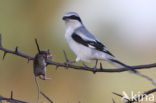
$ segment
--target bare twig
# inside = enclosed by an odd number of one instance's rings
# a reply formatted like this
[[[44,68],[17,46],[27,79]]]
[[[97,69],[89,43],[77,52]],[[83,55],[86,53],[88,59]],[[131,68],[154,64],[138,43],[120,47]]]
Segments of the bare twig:
[[[120,97],[124,97],[122,95],[114,92],[111,92],[115,95]]]
[[[67,67],[79,70],[91,71],[92,73],[94,70],[94,68],[86,66],[81,66],[73,65],[69,64],[68,66],[63,63],[59,63],[59,62],[52,61],[52,62],[47,63],[50,65],[58,65],[60,67]],[[98,68],[94,71],[97,72],[111,72],[111,73],[115,72],[113,73],[118,72],[120,72],[129,71],[125,68],[115,68],[117,69],[106,68],[100,69],[102,68]],[[142,65],[130,66],[134,69],[140,70],[143,69],[147,69],[156,67],[156,63],[152,63],[154,64],[148,64]]]
[[[13,92],[11,90],[11,97],[9,98],[5,98],[7,97],[0,96],[0,103],[2,101],[6,101],[10,103],[29,103],[27,102],[15,99],[13,99]]]
[[[42,95],[51,103],[53,103],[53,101],[41,91],[40,94],[41,92],[41,96]]]
[[[37,46],[38,51],[40,54],[40,49],[36,38],[35,41],[35,42]]]
[[[95,75],[96,71],[98,62],[98,60],[96,60],[93,72]]]
[[[0,48],[0,50],[4,51],[4,54],[3,59],[5,57],[7,53],[14,54],[21,57],[31,60],[35,59],[34,58],[25,54],[21,52],[20,53],[18,49],[18,52],[4,48],[2,48],[4,47]]]

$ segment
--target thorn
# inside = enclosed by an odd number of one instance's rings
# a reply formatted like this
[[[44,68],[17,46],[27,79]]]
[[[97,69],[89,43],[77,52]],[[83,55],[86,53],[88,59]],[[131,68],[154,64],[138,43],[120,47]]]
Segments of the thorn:
[[[88,67],[84,62],[83,65],[85,68]]]
[[[64,49],[63,51],[66,62],[69,62],[67,55]]]
[[[27,63],[29,63],[30,59],[28,56],[28,60]]]
[[[15,52],[18,53],[18,47],[16,45]]]
[[[37,46],[38,51],[40,54],[40,49],[36,38],[35,37],[35,42]]]
[[[13,91],[11,91],[11,99],[13,99]]]
[[[100,61],[100,69],[102,70],[103,69],[102,64]]]
[[[95,66],[94,66],[93,71],[94,75],[96,73],[97,69],[98,60],[96,60]]]
[[[91,71],[94,73],[92,74],[96,74],[96,71],[95,70]]]
[[[4,51],[3,57],[3,61],[4,60],[7,53],[7,52]]]
[[[57,65],[56,65],[56,69],[57,71],[59,66]]]
[[[50,49],[47,50],[50,55]]]
[[[124,97],[122,95],[114,92],[112,92],[113,94],[119,96],[120,97]]]

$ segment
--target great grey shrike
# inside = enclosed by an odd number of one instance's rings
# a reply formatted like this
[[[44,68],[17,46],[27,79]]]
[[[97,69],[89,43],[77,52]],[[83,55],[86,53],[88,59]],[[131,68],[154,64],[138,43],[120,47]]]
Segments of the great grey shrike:
[[[65,37],[69,45],[72,50],[76,55],[77,57],[75,61],[76,62],[80,61],[81,60],[85,61],[96,60],[105,60],[112,63],[117,64],[121,66],[135,74],[147,79],[147,80],[151,81],[153,85],[156,85],[155,81],[151,78],[135,70],[131,67],[115,59],[113,54],[99,41],[95,38],[95,36],[90,33],[85,27],[82,22],[81,19],[77,13],[73,12],[69,12],[65,14],[62,19],[65,21],[66,30],[65,35]]]
[[[77,13],[73,12],[69,12],[65,14],[62,19],[64,20],[66,28],[65,35],[65,37],[69,45],[72,50],[76,55],[77,57],[75,61],[76,62],[80,61],[80,60],[84,61],[97,60],[105,60],[122,66],[123,67],[124,67],[131,71],[136,73],[137,71],[130,67],[131,66],[126,65],[123,63],[115,59],[113,54],[98,40],[95,37],[95,36],[90,33],[83,24],[81,19],[79,15]]]

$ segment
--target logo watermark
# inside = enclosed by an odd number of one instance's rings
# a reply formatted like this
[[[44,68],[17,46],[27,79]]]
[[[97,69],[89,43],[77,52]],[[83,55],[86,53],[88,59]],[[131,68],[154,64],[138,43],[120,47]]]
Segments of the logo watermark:
[[[122,92],[123,96],[121,100],[122,101],[125,99],[131,101],[137,101],[135,102],[139,101],[137,102],[145,101],[152,102],[156,99],[155,98],[154,94],[148,94],[150,95],[144,94],[143,94],[140,92],[134,93],[134,91],[131,91],[130,95],[129,95],[124,91]]]

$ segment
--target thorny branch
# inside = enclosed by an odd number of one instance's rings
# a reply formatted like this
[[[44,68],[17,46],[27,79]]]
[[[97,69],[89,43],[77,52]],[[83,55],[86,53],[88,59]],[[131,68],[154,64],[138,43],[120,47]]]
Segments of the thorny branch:
[[[153,88],[153,89],[146,91],[138,96],[139,97],[133,98],[129,98],[131,99],[125,98],[124,99],[128,100],[124,103],[128,103],[139,102],[139,100],[140,100],[146,96],[152,93],[156,92],[156,88]],[[114,92],[112,93],[122,98],[123,97],[125,97],[120,94]]]
[[[100,68],[97,68],[97,62],[99,61],[96,61],[96,63],[94,67],[89,67],[85,64],[82,65],[84,66],[79,66],[71,64],[65,64],[70,61],[69,60],[65,51],[62,52],[64,52],[64,56],[66,61],[65,63],[62,63],[54,61],[48,61],[48,65],[52,65],[56,66],[56,69],[60,67],[70,68],[79,70],[90,71],[94,73],[99,72],[112,72],[110,73],[120,72],[129,71],[125,68],[119,68],[113,69],[107,68],[103,68],[102,63],[100,63]],[[15,48],[15,50],[10,50],[3,47],[2,42],[2,38],[0,33],[0,50],[4,52],[3,56],[3,60],[4,60],[7,53],[13,54],[27,59],[29,63],[30,60],[34,60],[34,57],[28,55],[22,52],[18,49],[18,47]],[[131,68],[139,70],[142,69],[147,69],[156,67],[156,63],[151,63],[153,64],[149,64],[139,65],[131,66]],[[15,99],[14,100],[12,96],[10,97],[12,98],[7,98],[0,96],[0,103],[1,103],[2,100],[5,100],[12,103],[28,103],[26,102],[20,101]],[[156,88],[153,89],[145,92],[142,94],[146,94],[147,95],[151,93],[156,92]],[[54,103],[42,92],[41,93],[50,103]],[[128,101],[124,103],[131,103],[136,101],[128,100],[126,100]],[[122,95],[115,93],[114,94],[119,96],[122,97],[123,97]],[[136,100],[140,99],[140,97],[137,97]],[[112,99],[113,103],[115,103],[114,99]],[[39,45],[37,45],[38,49],[39,51]],[[34,40],[37,41],[37,39]]]
[[[11,97],[9,98],[5,98],[7,97],[0,96],[0,103],[2,103],[2,101],[5,101],[9,103],[29,103],[27,102],[22,101],[15,99],[13,99],[13,92],[11,90]]]
[[[129,70],[126,68],[109,69],[105,69],[103,68],[101,62],[100,64],[100,68],[97,68],[98,59],[97,61],[96,59],[96,63],[94,67],[88,67],[88,66],[84,64],[84,66],[79,66],[70,64],[70,62],[67,56],[65,51],[62,52],[64,52],[64,56],[66,61],[67,62],[63,63],[52,61],[46,61],[48,65],[55,65],[57,70],[59,66],[60,67],[71,68],[76,69],[90,71],[94,73],[95,74],[97,72],[121,72]],[[7,49],[3,47],[2,42],[1,33],[0,36],[0,50],[4,51],[3,60],[8,52],[9,53],[17,55],[28,59],[28,63],[30,60],[34,60],[34,57],[30,56],[27,55],[21,52],[18,48],[17,46],[14,51],[12,50]],[[156,63],[152,64],[142,65],[132,66],[130,66],[134,69],[142,69],[156,67]],[[135,73],[135,74],[147,79],[147,80],[151,81],[153,85],[156,85],[156,84],[153,79],[139,72]],[[38,51],[40,51],[39,46],[37,42],[37,39],[35,39],[36,44],[38,49]]]
[[[71,64],[68,64],[67,66],[67,64],[54,61],[50,61],[52,62],[48,62],[48,65],[52,65],[56,66],[56,68],[60,67],[71,68],[75,69],[80,70],[90,71],[94,73],[99,72],[123,72],[128,70],[125,68],[118,68],[114,69],[108,68],[103,68],[101,62],[100,64],[100,68],[96,68],[95,70],[95,67],[89,67],[84,64],[83,66],[79,66]],[[2,42],[1,33],[0,36],[0,50],[4,52],[3,59],[4,59],[7,53],[13,54],[24,58],[28,59],[28,63],[29,61],[34,59],[34,57],[30,56],[26,54],[25,54],[18,49],[18,47],[15,48],[15,50],[11,50],[7,49],[2,46]],[[139,69],[137,70],[143,69],[147,69],[156,67],[156,63],[151,63],[153,64],[148,64],[140,65],[130,66],[134,69]],[[69,60],[66,54],[67,53],[64,53],[66,61],[67,62],[69,62]]]
[[[84,66],[79,66],[73,65],[69,63],[69,60],[67,56],[65,51],[62,52],[64,52],[64,56],[66,61],[67,62],[63,63],[52,61],[47,61],[47,64],[50,65],[55,65],[57,70],[59,66],[60,67],[71,68],[76,69],[90,71],[94,73],[95,74],[97,72],[120,72],[128,70],[129,69],[124,68],[112,69],[103,69],[101,62],[100,64],[100,68],[97,68],[98,59],[97,61],[96,59],[96,63],[94,67],[88,67],[88,66],[84,64]],[[28,63],[29,61],[34,59],[34,57],[30,56],[29,56],[25,54],[20,51],[19,50],[17,46],[14,51],[12,50],[7,49],[2,46],[2,42],[1,33],[0,36],[0,50],[4,51],[3,60],[8,52],[9,53],[17,55],[28,59]],[[152,64],[142,65],[135,66],[132,66],[133,69],[142,69],[156,67],[156,63]],[[147,80],[151,81],[153,85],[156,85],[156,84],[153,79],[139,72],[137,73],[136,74],[142,77],[147,79]],[[38,51],[40,51],[39,46],[37,42],[37,39],[35,39],[36,44],[38,49]]]
[[[7,97],[0,96],[0,103],[2,103],[2,101],[5,101],[9,103],[29,103],[27,102],[15,99],[13,99],[13,91],[11,91],[11,95],[10,98],[5,98]],[[42,92],[39,92],[50,102],[48,103],[53,103],[53,101],[47,96]]]

